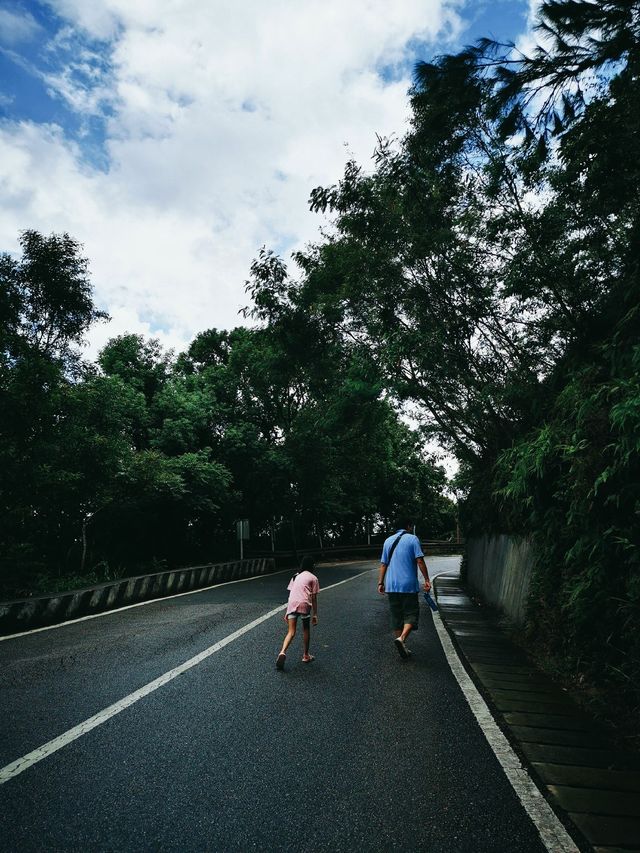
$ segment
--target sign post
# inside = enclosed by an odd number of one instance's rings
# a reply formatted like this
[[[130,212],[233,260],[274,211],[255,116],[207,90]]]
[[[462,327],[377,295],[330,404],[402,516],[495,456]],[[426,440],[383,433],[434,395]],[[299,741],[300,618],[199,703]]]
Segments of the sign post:
[[[237,538],[240,543],[240,559],[243,560],[244,550],[243,545],[245,540],[249,539],[249,519],[241,519],[236,522]]]

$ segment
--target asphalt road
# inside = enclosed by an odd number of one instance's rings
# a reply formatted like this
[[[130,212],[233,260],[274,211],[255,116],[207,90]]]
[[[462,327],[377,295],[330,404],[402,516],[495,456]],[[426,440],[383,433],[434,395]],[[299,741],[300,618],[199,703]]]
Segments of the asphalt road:
[[[0,786],[1,851],[387,851],[404,850],[526,853],[544,850],[536,830],[517,799],[469,709],[450,670],[425,604],[420,630],[411,637],[412,660],[401,662],[390,639],[386,600],[376,592],[374,562],[319,567],[320,587],[351,579],[320,594],[320,623],[312,635],[313,664],[301,663],[301,640],[295,638],[284,673],[273,667],[285,629],[281,612],[262,622],[198,664],[102,724]],[[20,758],[285,602],[288,574],[276,574],[126,610],[60,628],[0,642],[0,768]],[[431,574],[456,568],[458,557],[430,558]]]

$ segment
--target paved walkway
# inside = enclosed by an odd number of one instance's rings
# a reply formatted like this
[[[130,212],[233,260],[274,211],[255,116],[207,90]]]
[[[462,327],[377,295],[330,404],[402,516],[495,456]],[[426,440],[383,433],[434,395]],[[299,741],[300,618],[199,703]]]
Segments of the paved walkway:
[[[495,613],[474,603],[458,577],[439,576],[434,580],[441,616],[467,669],[515,750],[524,761],[534,779],[582,849],[606,853],[640,851],[640,755],[621,751],[614,748],[606,731],[585,714],[561,687],[539,671],[499,626]]]

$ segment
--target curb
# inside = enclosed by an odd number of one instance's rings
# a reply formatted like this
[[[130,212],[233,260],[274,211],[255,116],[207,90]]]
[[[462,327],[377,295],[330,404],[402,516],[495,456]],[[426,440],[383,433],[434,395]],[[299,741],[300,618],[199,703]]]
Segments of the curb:
[[[80,617],[104,612],[151,599],[156,599],[225,582],[269,573],[275,571],[275,560],[268,558],[256,558],[246,560],[204,565],[121,579],[82,589],[59,593],[55,593],[4,602],[0,602],[0,636],[46,627]]]
[[[489,707],[491,713],[545,798],[570,832],[580,850],[601,853],[640,851],[640,755],[616,749],[606,729],[586,714],[564,690],[536,667],[502,630],[490,608],[483,608],[473,602],[459,577],[435,577],[440,616],[447,632],[467,673]]]

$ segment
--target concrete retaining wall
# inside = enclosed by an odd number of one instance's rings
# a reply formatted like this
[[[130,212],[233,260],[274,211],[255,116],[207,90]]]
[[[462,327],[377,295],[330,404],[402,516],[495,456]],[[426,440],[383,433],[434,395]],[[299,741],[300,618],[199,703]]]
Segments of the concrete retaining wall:
[[[533,562],[533,550],[530,539],[505,535],[475,537],[467,540],[467,581],[469,588],[486,602],[502,611],[510,621],[517,625],[522,625],[525,620],[528,595]]]
[[[6,635],[62,622],[83,616],[106,611],[131,604],[200,588],[227,581],[274,572],[275,564],[271,558],[257,558],[248,560],[198,566],[123,579],[80,590],[46,595],[0,603],[0,635]]]

